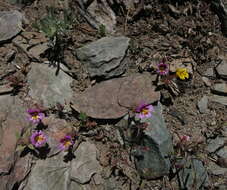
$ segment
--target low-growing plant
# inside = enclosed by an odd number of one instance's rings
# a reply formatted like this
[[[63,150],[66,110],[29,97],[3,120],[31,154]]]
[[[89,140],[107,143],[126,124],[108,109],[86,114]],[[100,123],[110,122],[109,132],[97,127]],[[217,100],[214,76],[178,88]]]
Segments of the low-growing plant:
[[[98,34],[99,32],[100,37],[105,37],[106,35],[106,26],[102,24],[99,26]]]
[[[66,10],[63,11],[63,14],[58,13],[56,9],[52,7],[47,8],[48,15],[43,18],[34,24],[32,25],[40,31],[44,33],[49,39],[50,52],[49,50],[47,56],[51,63],[55,65],[55,63],[57,63],[62,62],[64,56],[63,53],[65,48],[68,43],[69,39],[69,32],[72,27],[73,21],[72,17],[70,12]]]

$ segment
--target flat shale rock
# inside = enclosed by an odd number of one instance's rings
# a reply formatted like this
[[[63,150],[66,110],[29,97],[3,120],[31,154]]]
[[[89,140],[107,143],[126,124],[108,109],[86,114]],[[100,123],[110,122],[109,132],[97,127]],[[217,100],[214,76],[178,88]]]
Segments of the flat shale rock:
[[[115,14],[114,13],[110,7],[108,2],[105,0],[96,0],[92,1],[88,0],[78,0],[79,8],[78,6],[81,16],[82,16],[87,20],[90,25],[97,29],[99,29],[100,25],[104,25],[107,32],[113,33],[115,28],[116,23],[117,23]]]
[[[15,36],[21,31],[22,27],[22,23],[23,17],[21,13],[19,11],[15,10],[13,11],[1,11],[0,14],[0,43],[10,39]]]
[[[5,96],[0,96],[0,127],[1,125],[0,132],[0,145],[1,143],[0,150],[0,175],[8,174],[13,164],[14,166],[15,158],[15,150],[17,141],[16,134],[20,134],[22,129],[27,126],[29,122],[26,119],[26,109],[20,99],[14,96],[4,95]]]
[[[123,37],[107,37],[101,38],[101,39],[84,46],[84,47],[77,49],[76,52],[78,59],[84,64],[87,69],[87,70],[91,77],[102,77],[106,79],[111,77],[118,76],[124,73],[126,69],[126,60],[124,59],[126,52],[128,48],[130,39],[122,36]]]
[[[14,167],[13,167],[8,175],[1,176],[0,181],[0,189],[3,190],[9,189],[10,190],[15,188],[14,185],[16,186],[18,186],[14,184],[20,184],[26,177],[29,173],[31,169],[32,164],[32,160],[31,156],[28,156],[24,157],[18,157],[15,162]]]
[[[208,166],[207,170],[208,168],[208,173],[218,176],[219,175],[227,175],[227,168],[224,168],[219,166],[213,162],[209,162]]]
[[[209,111],[208,108],[208,97],[207,96],[203,96],[198,102],[197,105],[199,109],[200,113],[207,113]]]
[[[30,90],[29,91],[29,95],[35,100],[39,103],[44,105],[45,106],[56,105],[57,102],[64,104],[66,100],[67,100],[71,99],[73,92],[70,86],[71,81],[72,83],[72,78],[68,76],[68,75],[61,71],[59,72],[57,76],[55,75],[56,69],[55,67],[50,67],[46,64],[31,63],[31,69],[28,74],[28,82]]]
[[[70,163],[65,163],[63,160],[63,154],[59,154],[59,155],[43,160],[37,160],[35,165],[32,169],[32,170],[28,179],[27,185],[25,186],[24,190],[53,190],[51,189],[58,190],[68,190],[69,179],[70,169]]]
[[[33,60],[38,61],[40,61],[40,57],[48,48],[49,50],[48,44],[48,40],[45,36],[44,34],[36,32],[22,32],[21,35],[19,35],[12,40],[13,44],[21,50],[30,58]]]
[[[124,107],[131,108],[135,107],[133,106],[138,106],[141,102],[142,101],[146,103],[152,103],[160,99],[160,93],[154,91],[154,87],[151,86],[152,81],[151,80],[151,76],[148,74],[142,74],[144,75],[136,74],[138,75],[129,76],[121,85],[121,87],[119,91],[118,98],[119,104]]]
[[[212,91],[216,94],[227,96],[227,83],[216,83],[218,84],[214,84],[213,88],[212,86]]]
[[[94,174],[100,172],[101,168],[96,158],[97,158],[97,150],[95,145],[88,142],[82,142],[79,147],[75,152],[76,158],[74,159],[73,160],[71,164],[71,172],[70,172],[72,180],[77,182],[81,184],[83,184],[89,181]]]
[[[86,90],[81,94],[76,94],[71,102],[73,103],[72,108],[79,112],[85,113],[89,116],[94,118],[103,119],[114,119],[122,117],[128,113],[128,109],[134,106],[143,101],[146,101],[146,103],[152,103],[160,99],[160,93],[154,91],[154,87],[152,85],[152,80],[145,74],[141,75],[137,75],[105,81],[94,86]]]
[[[227,96],[211,95],[213,96],[209,97],[209,99],[210,101],[219,103],[223,105],[227,105]]]
[[[192,189],[197,190],[204,189],[204,187],[208,185],[209,181],[208,180],[208,175],[206,170],[203,165],[203,163],[199,160],[195,159],[191,159],[186,161],[186,165],[184,168],[179,171],[179,181],[180,189]]]
[[[216,68],[217,74],[223,79],[227,80],[227,61],[225,60],[223,60]]]
[[[134,153],[135,157],[136,168],[141,176],[146,179],[153,179],[161,177],[165,175],[168,175],[170,168],[170,162],[167,157],[173,152],[173,147],[172,143],[171,136],[167,128],[162,115],[162,110],[161,105],[159,102],[158,106],[154,106],[155,110],[150,118],[144,119],[141,121],[148,123],[148,127],[144,130],[145,135],[142,140],[142,146],[144,146],[148,148],[148,150],[144,150],[140,148],[136,149]]]

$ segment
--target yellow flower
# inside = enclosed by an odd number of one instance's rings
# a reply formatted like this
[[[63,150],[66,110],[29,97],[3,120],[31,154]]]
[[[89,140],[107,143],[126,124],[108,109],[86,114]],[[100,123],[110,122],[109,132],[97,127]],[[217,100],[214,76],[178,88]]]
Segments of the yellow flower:
[[[180,78],[181,80],[185,80],[186,77],[188,79],[189,78],[189,74],[186,68],[178,68],[176,71],[176,76]]]

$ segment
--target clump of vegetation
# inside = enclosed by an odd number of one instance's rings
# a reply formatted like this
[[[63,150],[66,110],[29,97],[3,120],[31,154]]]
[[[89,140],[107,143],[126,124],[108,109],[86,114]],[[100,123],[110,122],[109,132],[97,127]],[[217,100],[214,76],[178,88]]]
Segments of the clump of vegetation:
[[[105,25],[101,24],[99,27],[99,31],[98,32],[100,37],[105,37],[106,35],[106,29]]]
[[[63,58],[63,53],[65,48],[69,41],[69,32],[72,27],[73,22],[71,14],[69,11],[64,10],[62,14],[59,14],[57,10],[52,7],[48,7],[47,10],[48,14],[38,22],[33,25],[36,28],[40,31],[44,33],[49,39],[50,51],[48,52],[48,56],[47,56],[51,63],[55,65],[57,63],[62,62]]]

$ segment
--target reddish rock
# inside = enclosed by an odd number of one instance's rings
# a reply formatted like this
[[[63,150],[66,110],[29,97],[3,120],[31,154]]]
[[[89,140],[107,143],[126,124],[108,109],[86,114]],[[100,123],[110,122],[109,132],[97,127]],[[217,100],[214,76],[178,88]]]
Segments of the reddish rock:
[[[160,98],[160,94],[159,92],[155,92],[154,89],[155,88],[152,84],[151,76],[147,74],[142,74],[144,75],[139,74],[128,77],[127,77],[122,84],[120,90],[119,89],[118,100],[120,105],[124,107],[131,108],[135,107],[133,106],[138,106],[141,102],[150,103],[152,103],[159,100]]]
[[[154,87],[152,85],[152,77],[146,74],[141,75],[134,75],[127,77],[109,80],[98,84],[88,89],[82,93],[77,95],[73,98],[72,103],[73,103],[72,108],[79,112],[84,112],[89,116],[94,118],[103,119],[114,119],[119,118],[123,116],[128,113],[129,109],[143,101],[147,103],[152,103],[159,100],[160,96],[160,93],[154,91]]]
[[[20,134],[21,130],[29,124],[29,123],[26,119],[26,109],[27,108],[23,107],[22,103],[18,98],[11,96],[0,96],[0,105],[1,109],[0,113],[1,119],[0,124],[2,125],[1,129],[0,148],[0,174],[7,174],[14,163],[15,159],[14,155],[17,141],[16,134]]]
[[[1,177],[0,180],[0,188],[1,190],[10,189],[14,189],[12,188],[16,185],[14,184],[20,184],[26,177],[29,173],[31,169],[31,155],[29,156],[18,158],[20,157],[18,157],[15,162],[15,166],[14,164],[9,174]]]
[[[117,78],[119,79],[114,79],[103,82],[96,85],[95,86],[88,89],[84,92],[82,94],[78,94],[74,97],[73,102],[72,108],[79,112],[83,112],[87,114],[89,116],[95,118],[106,119],[115,118],[119,118],[126,114],[127,113],[127,109],[119,105],[118,102],[117,96],[120,88],[121,83],[126,79],[124,78]]]

